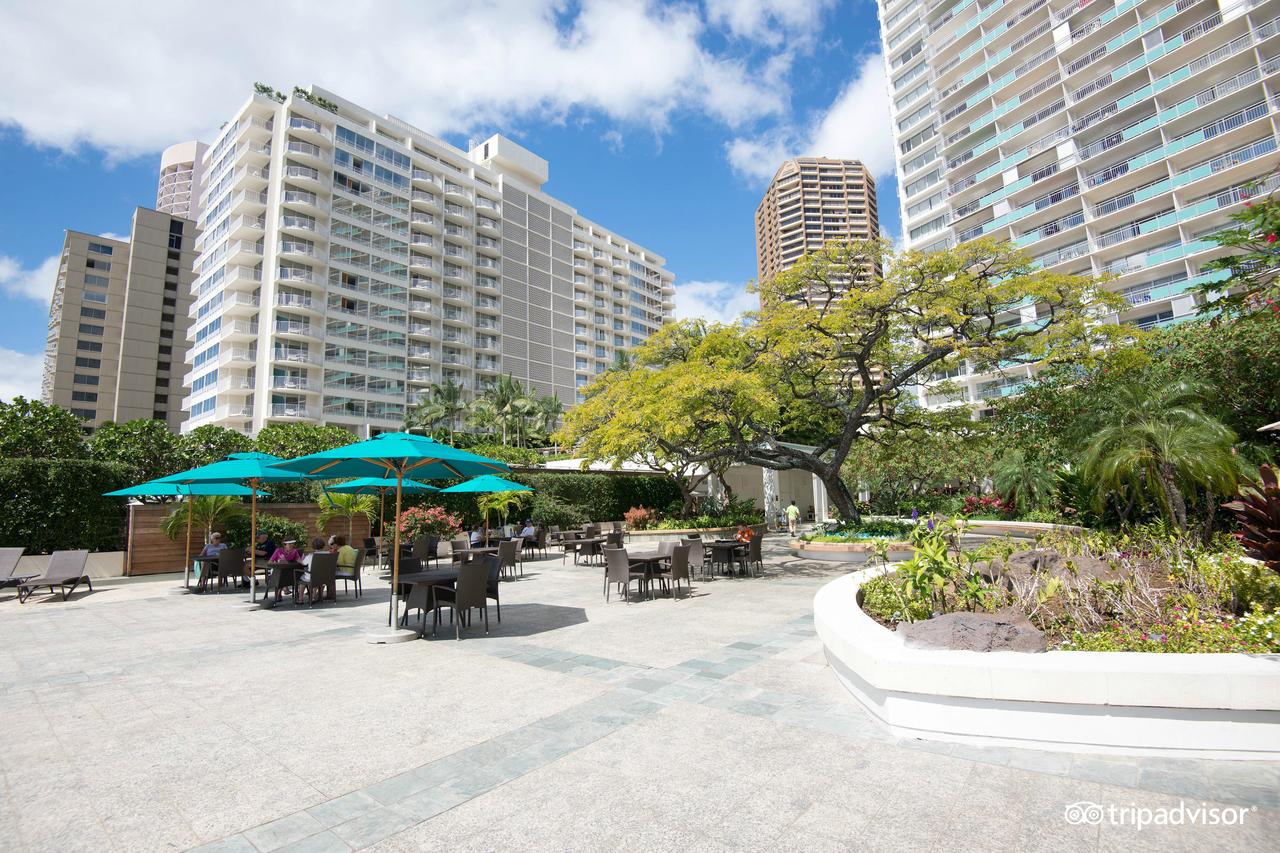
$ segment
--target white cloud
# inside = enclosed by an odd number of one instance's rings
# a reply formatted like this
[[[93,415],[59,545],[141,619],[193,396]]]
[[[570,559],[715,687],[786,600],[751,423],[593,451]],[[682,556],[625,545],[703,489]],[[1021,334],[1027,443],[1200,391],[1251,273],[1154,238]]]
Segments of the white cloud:
[[[712,24],[726,27],[733,36],[774,44],[780,44],[785,38],[810,35],[816,31],[823,15],[834,4],[834,0],[706,0],[707,18]]]
[[[0,374],[0,401],[9,401],[18,396],[39,400],[41,395],[41,382],[43,367],[43,355],[23,353],[0,347],[0,361],[5,368]]]
[[[32,269],[26,269],[17,259],[4,255],[0,255],[0,293],[13,298],[33,299],[48,306],[52,295],[61,259],[60,255],[51,256]]]
[[[892,175],[894,171],[893,135],[890,125],[888,83],[882,55],[875,53],[861,58],[854,68],[852,77],[829,107],[806,123],[777,125],[752,137],[738,137],[726,144],[726,152],[731,166],[746,177],[766,181],[771,178],[783,160],[795,156],[823,156],[861,160],[877,178]]]
[[[178,2],[159,10],[151,3],[71,0],[63,3],[0,3],[0,125],[16,125],[30,142],[70,149],[87,142],[120,157],[152,152],[182,138],[207,138],[250,94],[253,81],[266,82],[283,91],[312,82],[380,112],[389,112],[437,134],[511,125],[525,119],[560,121],[585,110],[601,113],[613,121],[662,131],[678,111],[700,111],[731,127],[784,111],[788,94],[769,84],[767,71],[702,46],[708,27],[694,5],[658,6],[642,0],[586,0],[578,8],[557,0],[390,0],[372,5],[226,0],[214,6]],[[774,0],[761,15],[724,17],[724,25],[755,33],[757,20],[808,21],[810,17]]]
[[[758,294],[748,292],[745,284],[722,281],[690,281],[676,284],[674,319],[688,319],[699,318],[718,323],[732,323],[737,321],[744,312],[759,310]]]

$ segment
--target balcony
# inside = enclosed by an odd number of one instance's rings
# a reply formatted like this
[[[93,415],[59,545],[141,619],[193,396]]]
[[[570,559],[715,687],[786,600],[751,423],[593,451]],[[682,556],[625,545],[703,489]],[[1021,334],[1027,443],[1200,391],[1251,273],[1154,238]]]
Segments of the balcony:
[[[297,294],[283,293],[278,293],[276,303],[278,306],[320,312],[316,302],[310,297]]]
[[[470,211],[466,208],[456,203],[446,202],[443,209],[446,219],[457,222],[471,223],[472,219]]]
[[[280,267],[277,272],[277,280],[309,284],[317,286],[321,285],[319,277],[312,270],[308,269],[285,267]]]
[[[306,159],[318,162],[323,162],[324,158],[324,151],[318,146],[314,144],[297,140],[290,138],[286,145],[286,150],[289,154]]]
[[[315,364],[321,363],[319,357],[307,351],[294,349],[280,348],[273,349],[272,359],[277,362],[292,363]]]
[[[433,232],[437,234],[441,232],[441,221],[431,214],[419,211],[413,211],[410,217],[410,221],[415,230],[419,230]]]
[[[279,254],[286,255],[312,261],[323,260],[324,253],[318,250],[314,243],[286,239],[282,239],[279,245]]]
[[[500,225],[498,221],[481,215],[477,215],[475,225],[477,232],[487,234],[495,237],[500,235]]]
[[[308,378],[304,376],[272,376],[271,381],[270,388],[280,390],[290,390],[314,392],[319,392],[318,388],[314,387]]]
[[[416,206],[436,209],[437,210],[441,209],[441,199],[437,194],[421,190],[413,190],[411,196],[412,203]]]
[[[314,417],[312,410],[302,403],[272,403],[270,410],[270,418],[308,419]]]
[[[324,213],[328,211],[328,204],[320,201],[315,193],[303,190],[287,189],[281,194],[281,203],[296,207],[301,207],[316,213]]]
[[[440,184],[440,179],[433,174],[427,171],[413,168],[411,178],[414,184],[428,185],[438,187]]]
[[[426,359],[434,359],[432,347],[424,345],[410,345],[408,348],[408,355],[411,358]]]
[[[444,193],[446,200],[457,202],[469,202],[473,199],[471,191],[464,187],[455,184],[446,180],[444,186]]]
[[[294,114],[290,119],[288,127],[300,137],[314,140],[322,140],[327,143],[332,143],[332,133],[327,129],[314,120]]]
[[[285,335],[320,339],[322,336],[318,329],[310,324],[293,321],[277,320],[274,326],[274,330],[277,335]]]
[[[227,244],[226,262],[240,264],[248,263],[253,264],[260,262],[263,254],[263,248],[261,244],[245,240],[235,240]]]

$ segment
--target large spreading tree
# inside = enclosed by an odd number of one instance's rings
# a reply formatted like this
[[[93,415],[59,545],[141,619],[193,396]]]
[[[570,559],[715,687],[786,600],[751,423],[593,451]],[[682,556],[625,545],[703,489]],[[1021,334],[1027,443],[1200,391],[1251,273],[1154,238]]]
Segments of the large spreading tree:
[[[840,472],[856,446],[917,430],[949,429],[964,418],[924,410],[918,403],[920,386],[967,362],[978,370],[1003,369],[1044,360],[1086,360],[1110,339],[1129,334],[1124,328],[1100,321],[1121,303],[1094,278],[1047,271],[1009,244],[980,239],[946,251],[893,253],[886,244],[871,241],[831,244],[760,286],[761,309],[736,326],[674,323],[636,350],[633,368],[611,372],[589,389],[587,401],[569,412],[561,438],[589,458],[621,461],[635,449],[654,448],[691,464],[714,466],[737,461],[776,470],[801,469],[819,477],[842,517],[859,520],[853,493]]]

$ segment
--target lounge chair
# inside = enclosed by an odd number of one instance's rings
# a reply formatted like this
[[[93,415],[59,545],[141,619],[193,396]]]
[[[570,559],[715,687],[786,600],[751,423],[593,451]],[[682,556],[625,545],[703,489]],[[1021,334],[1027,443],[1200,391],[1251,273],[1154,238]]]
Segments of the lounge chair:
[[[13,548],[0,548],[0,588],[17,585],[24,580],[35,576],[34,573],[22,575],[16,573],[24,548],[17,547]]]
[[[85,572],[89,550],[76,550],[74,551],[56,551],[51,555],[49,563],[44,573],[38,576],[19,581],[18,586],[19,602],[25,602],[38,589],[47,587],[51,595],[55,592],[55,588],[60,589],[65,602],[82,581],[92,590],[91,580]]]

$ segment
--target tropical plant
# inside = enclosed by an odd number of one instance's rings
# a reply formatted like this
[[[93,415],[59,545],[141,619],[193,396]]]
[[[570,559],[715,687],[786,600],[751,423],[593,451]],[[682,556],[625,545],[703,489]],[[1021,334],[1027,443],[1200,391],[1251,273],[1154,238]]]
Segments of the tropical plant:
[[[1241,531],[1236,534],[1247,555],[1262,562],[1272,571],[1280,574],[1280,478],[1275,467],[1264,465],[1260,468],[1258,481],[1241,485],[1236,499],[1223,505],[1232,512],[1241,526]]]
[[[1013,448],[1006,451],[998,460],[992,470],[992,477],[995,490],[1009,503],[1021,509],[1029,510],[1041,507],[1050,502],[1055,492],[1057,477],[1042,458],[1029,456],[1023,449]]]
[[[432,433],[443,431],[452,442],[458,416],[467,411],[467,405],[464,399],[462,386],[450,378],[442,383],[433,383],[429,389],[429,395],[408,412],[406,419],[407,425],[411,427],[420,427]]]
[[[180,437],[187,463],[193,466],[209,464],[223,459],[232,453],[253,451],[254,443],[250,437],[239,431],[215,425],[205,425],[196,428]]]
[[[78,459],[86,456],[82,435],[82,425],[79,419],[64,408],[17,396],[8,402],[0,401],[0,458]]]
[[[642,507],[632,507],[624,513],[623,518],[628,530],[644,530],[651,526],[657,519],[657,512],[653,509]]]
[[[528,505],[530,498],[530,492],[524,491],[502,491],[481,494],[477,495],[477,506],[484,515],[487,523],[491,513],[496,514],[502,524],[506,523],[508,517],[511,513]]]
[[[1131,506],[1144,493],[1153,498],[1164,518],[1181,530],[1187,530],[1187,493],[1202,488],[1221,495],[1234,493],[1239,469],[1232,451],[1235,433],[1203,411],[1204,388],[1183,380],[1153,387],[1132,382],[1119,388],[1115,406],[1097,413],[1098,428],[1081,464],[1087,477],[1097,483],[1097,509],[1109,494]]]
[[[91,458],[109,462],[116,462],[131,467],[139,480],[150,480],[180,471],[187,467],[183,444],[162,420],[136,419],[124,423],[106,422],[99,426],[90,437],[88,445]]]
[[[265,533],[278,545],[290,539],[303,544],[308,534],[306,525],[275,514],[259,512],[256,517],[256,529],[259,534]],[[226,523],[226,543],[232,547],[246,548],[250,545],[251,527],[251,519],[247,513],[229,519]]]
[[[1204,298],[1200,309],[1203,313],[1231,317],[1253,314],[1267,314],[1280,318],[1280,233],[1280,201],[1273,193],[1248,202],[1231,217],[1236,227],[1216,231],[1210,238],[1220,246],[1234,251],[1210,261],[1204,267],[1205,271],[1222,273],[1195,288]],[[1261,196],[1261,189],[1255,186],[1245,190]]]
[[[317,518],[317,530],[324,531],[330,522],[345,518],[348,524],[348,533],[347,538],[349,542],[354,540],[354,517],[361,516],[367,518],[371,525],[377,516],[379,501],[372,494],[357,494],[334,492],[327,492],[317,501],[320,511]]]
[[[177,503],[162,522],[161,529],[169,539],[176,540],[186,535],[188,528],[188,508],[190,512],[190,528],[203,531],[203,537],[206,542],[214,530],[226,528],[230,521],[247,515],[247,510],[241,498],[229,496],[194,496],[183,502]]]

